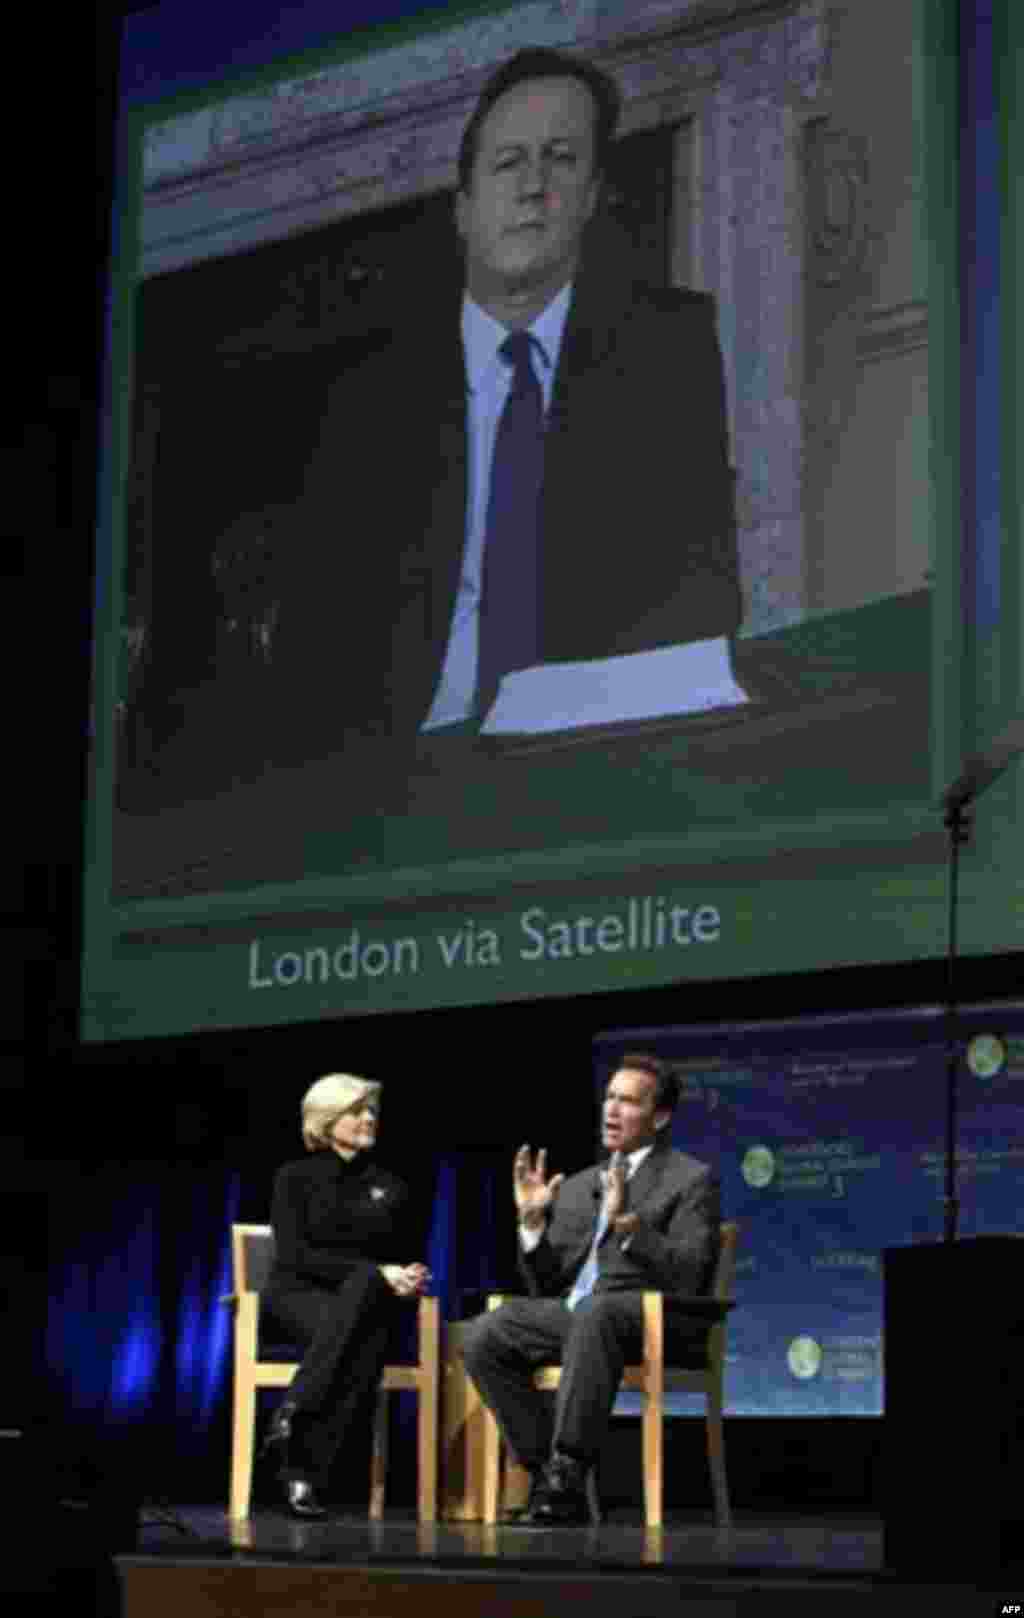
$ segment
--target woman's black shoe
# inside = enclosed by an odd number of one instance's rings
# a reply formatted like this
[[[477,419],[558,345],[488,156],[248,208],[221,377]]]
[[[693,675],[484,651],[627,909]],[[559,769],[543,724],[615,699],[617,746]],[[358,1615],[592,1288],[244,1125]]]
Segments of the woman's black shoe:
[[[281,1403],[274,1412],[269,1422],[263,1438],[260,1450],[260,1458],[265,1459],[272,1455],[283,1460],[287,1453],[287,1448],[292,1436],[292,1424],[297,1408],[296,1402],[287,1400]]]
[[[302,1479],[288,1479],[285,1484],[285,1490],[287,1505],[293,1516],[304,1520],[324,1518],[327,1514],[318,1501],[311,1483]]]

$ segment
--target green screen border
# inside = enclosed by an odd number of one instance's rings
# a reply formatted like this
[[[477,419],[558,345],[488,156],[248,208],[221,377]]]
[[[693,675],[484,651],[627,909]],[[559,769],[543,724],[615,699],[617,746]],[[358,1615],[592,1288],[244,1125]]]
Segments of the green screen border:
[[[1022,283],[1024,272],[1024,119],[1019,101],[1024,87],[1024,10],[1018,0],[995,0],[993,11],[993,54],[995,69],[995,97],[1001,149],[999,181],[1002,204],[1000,258],[1002,345],[1001,452],[1002,530],[1001,571],[1001,703],[993,729],[1024,714],[1024,559],[1020,553],[1024,534],[1024,481],[1021,470],[1022,436],[1024,429],[1024,317]]]

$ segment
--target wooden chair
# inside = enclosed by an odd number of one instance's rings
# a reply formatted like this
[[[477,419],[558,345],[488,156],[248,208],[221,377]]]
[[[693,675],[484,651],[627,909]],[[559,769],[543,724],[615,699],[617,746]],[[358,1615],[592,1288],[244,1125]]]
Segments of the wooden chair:
[[[663,1501],[663,1395],[665,1391],[703,1392],[706,1399],[706,1440],[717,1530],[723,1531],[732,1526],[726,1473],[722,1414],[727,1312],[733,1307],[732,1291],[739,1226],[732,1222],[721,1225],[719,1255],[710,1295],[673,1304],[671,1308],[709,1322],[706,1369],[686,1369],[665,1367],[663,1349],[664,1302],[661,1292],[643,1292],[643,1363],[626,1367],[619,1390],[640,1391],[644,1397],[641,1420],[645,1518],[647,1529],[661,1528]],[[492,1524],[497,1520],[501,1458],[501,1433],[492,1411],[484,1406],[484,1432],[482,1450],[484,1523]],[[529,1482],[526,1471],[510,1458],[506,1470],[506,1493],[517,1503],[525,1497]],[[559,1386],[560,1365],[539,1367],[534,1378],[537,1389],[550,1392]],[[489,1308],[496,1308],[503,1300],[499,1295],[488,1299]],[[590,1493],[593,1513],[596,1496]]]
[[[258,1359],[259,1295],[267,1280],[273,1260],[273,1233],[267,1225],[234,1224],[231,1228],[234,1291],[224,1300],[234,1308],[234,1390],[229,1518],[240,1519],[249,1516],[253,1463],[257,1389],[288,1387],[298,1368],[297,1362]],[[440,1350],[439,1301],[433,1296],[418,1299],[418,1363],[411,1365],[387,1365],[383,1372],[375,1413],[371,1467],[370,1518],[382,1517],[387,1466],[387,1393],[406,1389],[418,1394],[418,1521],[431,1524],[436,1519]]]

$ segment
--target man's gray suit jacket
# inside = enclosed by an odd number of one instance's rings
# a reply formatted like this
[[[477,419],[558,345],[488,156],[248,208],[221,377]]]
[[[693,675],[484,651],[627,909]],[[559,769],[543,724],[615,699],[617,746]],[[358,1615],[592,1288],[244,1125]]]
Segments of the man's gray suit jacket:
[[[732,474],[729,463],[723,371],[712,299],[700,293],[625,284],[581,272],[558,363],[547,430],[541,511],[540,662],[562,662],[622,655],[670,644],[735,634],[740,618]],[[343,732],[397,737],[416,733],[432,700],[449,635],[464,546],[467,473],[466,383],[459,327],[459,296],[428,300],[388,334],[362,365],[341,377],[326,407],[281,578],[281,604],[274,651],[289,747],[306,758],[337,744]]]
[[[655,1145],[626,1185],[626,1209],[639,1215],[639,1226],[625,1244],[613,1230],[606,1234],[599,1247],[596,1292],[658,1290],[670,1296],[693,1297],[708,1291],[718,1253],[720,1206],[718,1179],[709,1165],[661,1144]],[[595,1233],[601,1198],[601,1166],[594,1166],[566,1180],[557,1194],[552,1213],[539,1243],[530,1253],[520,1252],[520,1265],[529,1291],[536,1296],[567,1295],[587,1256]]]

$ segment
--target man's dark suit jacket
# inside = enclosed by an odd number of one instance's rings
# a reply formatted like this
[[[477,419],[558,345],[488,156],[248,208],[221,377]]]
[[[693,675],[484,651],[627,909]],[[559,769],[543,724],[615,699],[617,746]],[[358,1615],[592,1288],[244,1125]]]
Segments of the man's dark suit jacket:
[[[541,661],[587,660],[734,633],[740,620],[731,470],[729,465],[723,375],[712,299],[704,294],[614,283],[582,271],[577,281],[554,384],[547,434],[541,518]],[[345,730],[378,737],[415,735],[429,711],[448,641],[465,538],[467,475],[466,387],[460,331],[461,293],[438,298],[427,289],[409,321],[380,336],[364,363],[341,376],[329,397],[282,574],[274,654],[286,711],[285,746],[298,756],[333,751]]]
[[[670,1295],[693,1297],[707,1292],[717,1259],[719,1236],[719,1182],[707,1164],[657,1143],[627,1183],[626,1210],[638,1213],[640,1225],[624,1247],[615,1232],[608,1232],[599,1247],[596,1292],[658,1290]],[[538,1245],[530,1253],[520,1252],[520,1266],[531,1294],[550,1297],[567,1294],[586,1258],[594,1236],[601,1195],[600,1167],[595,1166],[567,1179],[557,1193],[552,1214]]]

